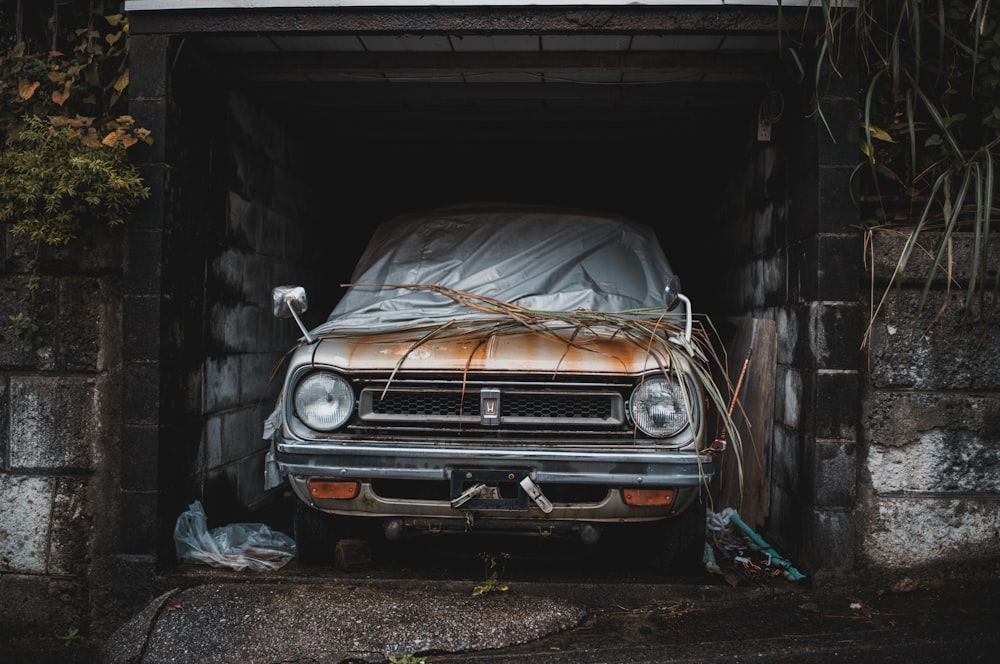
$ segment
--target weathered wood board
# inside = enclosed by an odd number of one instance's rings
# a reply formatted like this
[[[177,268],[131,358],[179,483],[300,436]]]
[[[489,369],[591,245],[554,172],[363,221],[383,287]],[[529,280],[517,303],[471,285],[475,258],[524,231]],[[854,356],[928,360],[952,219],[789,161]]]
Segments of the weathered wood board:
[[[742,318],[733,320],[736,331],[726,346],[726,358],[730,387],[724,391],[730,401],[750,349],[750,357],[733,414],[739,433],[739,447],[733,436],[727,432],[727,450],[719,456],[717,473],[711,484],[712,501],[710,506],[716,513],[727,507],[734,508],[746,524],[757,530],[763,525],[769,513],[770,501],[770,457],[773,433],[777,342],[776,326],[773,320]],[[739,483],[742,473],[742,489]]]

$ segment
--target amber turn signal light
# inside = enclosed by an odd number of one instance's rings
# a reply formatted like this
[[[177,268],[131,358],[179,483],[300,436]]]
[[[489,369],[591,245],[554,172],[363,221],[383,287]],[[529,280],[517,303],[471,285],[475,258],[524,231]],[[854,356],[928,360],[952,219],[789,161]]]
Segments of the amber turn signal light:
[[[662,506],[671,504],[674,496],[674,489],[640,489],[628,488],[621,491],[624,502],[628,505],[635,506]]]
[[[314,498],[321,499],[353,499],[358,495],[359,489],[359,483],[356,481],[338,481],[314,479],[309,481],[309,487],[310,493]]]

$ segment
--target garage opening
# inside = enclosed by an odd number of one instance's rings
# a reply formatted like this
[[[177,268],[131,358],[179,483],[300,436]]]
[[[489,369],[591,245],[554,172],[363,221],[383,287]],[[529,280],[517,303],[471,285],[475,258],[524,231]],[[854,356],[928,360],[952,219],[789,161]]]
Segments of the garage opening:
[[[167,139],[150,161],[162,159],[167,215],[162,289],[165,342],[161,355],[161,380],[168,393],[158,467],[159,551],[171,552],[170,526],[194,495],[220,520],[239,519],[271,498],[263,489],[265,443],[260,431],[277,395],[282,355],[295,342],[297,328],[270,315],[270,287],[287,282],[305,286],[310,296],[309,327],[325,320],[375,224],[401,213],[472,201],[535,203],[623,214],[654,228],[696,311],[713,319],[723,335],[733,335],[728,321],[741,317],[775,318],[774,309],[799,300],[801,283],[788,279],[800,240],[809,236],[816,212],[816,125],[802,68],[809,51],[780,39],[773,12],[609,12],[602,22],[583,12],[432,12],[421,14],[362,12],[309,14],[295,24],[285,15],[212,14],[212,21],[184,12],[136,13],[133,32],[138,43],[163,48],[168,56],[139,74],[136,116],[159,117]]]

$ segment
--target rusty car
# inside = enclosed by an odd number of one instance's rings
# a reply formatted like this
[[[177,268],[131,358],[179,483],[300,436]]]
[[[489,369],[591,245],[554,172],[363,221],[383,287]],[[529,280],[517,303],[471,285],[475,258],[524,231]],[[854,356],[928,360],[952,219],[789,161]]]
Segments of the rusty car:
[[[643,528],[649,562],[660,569],[701,558],[705,534],[705,491],[716,468],[708,431],[709,413],[717,400],[704,352],[692,336],[692,311],[652,229],[616,215],[535,206],[468,204],[403,215],[378,226],[328,320],[309,330],[301,321],[308,304],[305,288],[288,284],[272,290],[274,315],[294,318],[303,334],[290,356],[278,404],[265,426],[265,437],[272,441],[267,463],[275,482],[288,482],[295,496],[294,535],[303,564],[330,561],[334,545],[360,524],[377,524],[378,536],[393,541],[414,535],[471,533],[535,534],[594,543],[617,528]]]

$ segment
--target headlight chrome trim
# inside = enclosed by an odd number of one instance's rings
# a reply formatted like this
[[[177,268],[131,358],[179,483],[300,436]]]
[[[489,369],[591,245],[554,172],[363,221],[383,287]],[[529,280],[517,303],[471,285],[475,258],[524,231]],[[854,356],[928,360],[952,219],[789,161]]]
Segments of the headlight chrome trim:
[[[336,372],[324,369],[315,369],[299,377],[294,384],[291,404],[294,417],[305,426],[315,431],[330,432],[339,429],[349,421],[355,410],[356,398],[353,388],[348,380]]]
[[[692,414],[687,393],[676,374],[672,372],[665,374],[645,375],[636,385],[630,394],[627,409],[630,420],[643,433],[651,438],[662,439],[676,436],[691,425]]]

